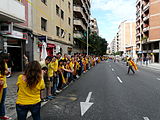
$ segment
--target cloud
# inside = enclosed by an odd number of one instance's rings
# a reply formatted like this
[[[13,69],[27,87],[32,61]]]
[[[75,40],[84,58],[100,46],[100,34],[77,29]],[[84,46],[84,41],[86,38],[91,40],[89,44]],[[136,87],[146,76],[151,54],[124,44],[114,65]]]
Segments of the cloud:
[[[104,29],[107,30],[108,36],[107,38],[109,39],[113,39],[115,34],[116,34],[118,26],[122,21],[127,20],[135,20],[136,16],[136,4],[135,0],[92,0],[92,11],[104,12],[103,13],[105,14],[101,17],[103,18],[102,20],[100,16],[98,20],[102,21],[100,23],[106,23],[106,29],[101,27],[104,27],[104,25],[100,27],[99,26],[100,32],[100,34],[104,34]],[[105,35],[101,35],[103,36],[107,36],[106,33]]]

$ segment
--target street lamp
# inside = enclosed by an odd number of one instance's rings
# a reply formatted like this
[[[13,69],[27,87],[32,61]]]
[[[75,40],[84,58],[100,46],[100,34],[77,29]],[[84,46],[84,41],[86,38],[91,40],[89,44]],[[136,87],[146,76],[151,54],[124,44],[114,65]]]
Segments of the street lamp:
[[[87,57],[88,55],[88,41],[89,37],[88,39],[89,35],[88,36],[89,33],[89,29],[88,31],[89,26],[89,22],[88,21],[87,28]]]
[[[88,43],[89,35],[89,30],[88,30],[90,26],[90,14],[89,16],[89,20],[87,24],[87,57],[88,55],[88,45],[89,47]],[[92,0],[90,0],[90,4],[92,4]],[[91,8],[90,6],[90,10],[91,12]]]

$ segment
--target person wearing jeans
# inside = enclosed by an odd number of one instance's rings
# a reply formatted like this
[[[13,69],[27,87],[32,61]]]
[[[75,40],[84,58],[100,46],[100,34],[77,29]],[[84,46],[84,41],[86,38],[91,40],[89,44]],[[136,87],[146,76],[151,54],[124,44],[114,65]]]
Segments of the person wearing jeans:
[[[41,104],[39,101],[39,103],[31,105],[24,105],[16,104],[16,108],[17,112],[18,120],[26,120],[27,115],[28,111],[30,111],[32,115],[33,119],[34,120],[40,120],[40,112]]]
[[[8,54],[6,53],[1,53],[0,56],[0,87],[1,85],[0,94],[1,92],[0,100],[0,119],[4,120],[2,119],[8,120],[6,119],[11,119],[11,118],[4,115],[6,114],[5,107],[5,102],[7,90],[7,88],[6,75],[10,74],[10,72],[8,70],[7,61],[8,63]]]
[[[45,87],[45,83],[44,83],[42,70],[40,64],[39,65],[38,61],[32,61],[34,62],[30,62],[26,68],[24,74],[19,75],[18,80],[16,84],[18,86],[18,90],[16,103],[17,119],[18,120],[26,120],[27,114],[29,111],[33,114],[32,115],[33,120],[40,120],[40,113],[41,103],[40,105],[41,98],[40,94],[41,92]]]

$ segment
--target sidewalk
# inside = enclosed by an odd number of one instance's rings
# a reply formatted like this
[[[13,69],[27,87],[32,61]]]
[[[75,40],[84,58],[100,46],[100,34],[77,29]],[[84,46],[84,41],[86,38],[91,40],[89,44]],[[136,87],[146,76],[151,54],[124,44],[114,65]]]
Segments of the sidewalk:
[[[13,77],[7,78],[7,82],[8,88],[7,95],[5,103],[6,107],[6,115],[13,118],[14,120],[16,117],[16,110],[15,105],[17,92],[17,88],[16,84],[17,80],[19,74],[21,74],[21,72],[15,72],[17,73],[13,73],[12,76]]]
[[[151,63],[147,65],[143,64],[142,65],[139,61],[138,65],[144,67],[153,69],[158,70],[160,70],[160,63]]]

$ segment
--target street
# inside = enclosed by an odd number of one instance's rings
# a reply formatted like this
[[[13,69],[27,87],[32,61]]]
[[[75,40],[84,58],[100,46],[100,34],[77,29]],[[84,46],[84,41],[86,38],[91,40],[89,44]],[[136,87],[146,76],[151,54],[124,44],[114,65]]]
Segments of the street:
[[[85,74],[81,76],[81,78],[72,84],[66,89],[61,93],[53,100],[49,102],[42,107],[41,114],[42,120],[159,120],[160,118],[160,74],[157,72],[146,70],[141,69],[134,74],[127,75],[127,68],[125,64],[108,62],[102,62]],[[80,102],[85,102],[87,97],[91,91],[92,93],[89,102],[93,103],[83,116],[81,114]]]

